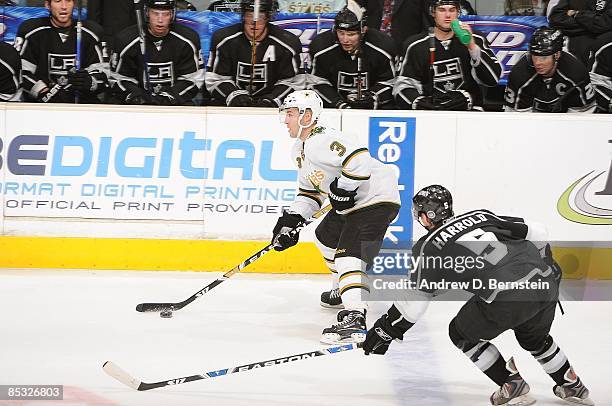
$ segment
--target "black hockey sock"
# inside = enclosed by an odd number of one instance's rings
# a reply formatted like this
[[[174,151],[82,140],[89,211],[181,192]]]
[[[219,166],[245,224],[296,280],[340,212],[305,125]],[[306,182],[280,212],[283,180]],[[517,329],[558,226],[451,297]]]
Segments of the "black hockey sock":
[[[565,383],[564,374],[570,368],[570,364],[567,358],[563,352],[554,341],[553,338],[549,335],[540,349],[530,352],[542,366],[546,373],[548,373],[558,386]]]

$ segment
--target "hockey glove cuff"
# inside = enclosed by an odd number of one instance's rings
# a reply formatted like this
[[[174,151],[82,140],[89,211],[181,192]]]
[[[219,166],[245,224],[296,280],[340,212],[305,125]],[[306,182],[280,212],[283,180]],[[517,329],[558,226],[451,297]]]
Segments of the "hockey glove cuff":
[[[261,107],[276,108],[280,107],[277,102],[273,99],[271,98],[264,97],[257,99],[255,102],[256,107]]]
[[[337,211],[342,211],[347,210],[355,206],[355,198],[357,193],[357,189],[350,191],[343,189],[338,187],[338,178],[335,178],[333,182],[329,185],[330,190],[328,194],[328,197],[333,208]]]
[[[74,102],[74,98],[59,84],[56,84],[48,90],[44,92],[40,92],[38,95],[38,101],[45,103],[69,103]]]
[[[335,104],[335,108],[338,109],[351,109],[351,108],[350,104],[342,100],[340,100]]]
[[[432,100],[431,96],[418,96],[412,103],[412,108],[415,110],[434,110],[436,109],[432,101]]]
[[[441,95],[436,100],[436,110],[449,111],[467,111],[472,109],[472,99],[471,95],[467,92],[463,90],[454,90]]]
[[[305,222],[305,219],[299,214],[286,211],[283,211],[283,215],[278,220],[273,230],[273,235],[272,242],[276,251],[282,251],[295,245],[296,245],[299,239],[299,231],[294,231],[297,227]]]

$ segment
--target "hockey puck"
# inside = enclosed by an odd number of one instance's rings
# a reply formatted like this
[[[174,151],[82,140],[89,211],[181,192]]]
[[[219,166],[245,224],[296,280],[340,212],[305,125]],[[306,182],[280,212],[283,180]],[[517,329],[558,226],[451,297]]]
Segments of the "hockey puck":
[[[165,318],[172,318],[173,316],[173,315],[172,311],[164,311],[160,312],[160,317]]]

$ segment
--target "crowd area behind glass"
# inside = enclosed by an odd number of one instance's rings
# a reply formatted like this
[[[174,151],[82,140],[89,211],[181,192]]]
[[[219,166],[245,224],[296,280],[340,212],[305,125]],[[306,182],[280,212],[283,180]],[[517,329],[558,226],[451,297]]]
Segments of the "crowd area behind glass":
[[[50,103],[97,103],[135,105],[203,105],[237,107],[280,107],[285,97],[294,90],[313,89],[320,95],[326,108],[349,109],[392,109],[411,110],[612,113],[612,1],[608,0],[175,0],[144,0],[138,10],[131,1],[115,0],[0,0],[0,7],[31,6],[48,8],[49,16],[24,20],[13,43],[0,42],[0,101]],[[530,38],[528,51],[512,68],[505,85],[500,84],[503,69],[485,35],[458,19],[463,15],[545,16],[549,24],[536,29]],[[273,24],[277,12],[336,13],[332,30],[321,31],[311,42],[305,59],[299,37]],[[190,28],[176,23],[176,10],[239,12],[240,22],[218,29],[212,34],[210,52],[203,58],[199,35]],[[81,18],[80,8],[87,8],[87,18]]]

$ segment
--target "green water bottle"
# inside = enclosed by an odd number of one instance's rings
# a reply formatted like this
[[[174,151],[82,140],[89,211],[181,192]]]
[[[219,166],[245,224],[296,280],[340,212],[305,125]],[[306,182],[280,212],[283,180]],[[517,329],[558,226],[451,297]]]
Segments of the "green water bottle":
[[[460,27],[460,21],[458,20],[453,20],[451,23],[451,27],[455,34],[462,44],[467,45],[471,42],[471,33],[468,31]]]

